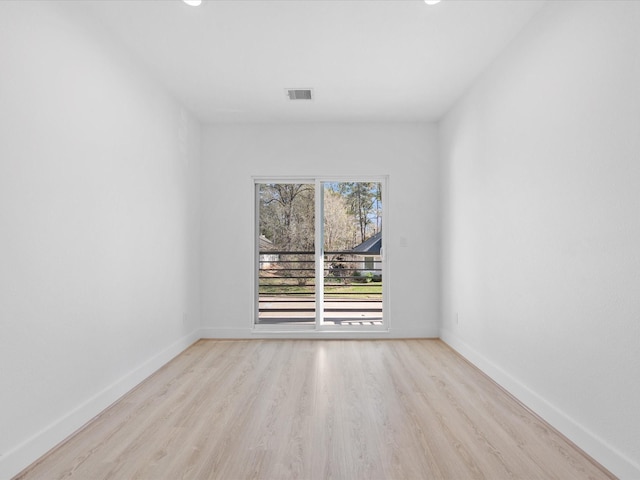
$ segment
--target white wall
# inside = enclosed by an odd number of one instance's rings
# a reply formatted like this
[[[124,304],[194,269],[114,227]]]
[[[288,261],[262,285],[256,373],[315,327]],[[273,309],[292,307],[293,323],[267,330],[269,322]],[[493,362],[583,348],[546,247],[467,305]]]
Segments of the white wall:
[[[205,129],[203,149],[203,331],[207,337],[250,337],[253,318],[254,198],[252,176],[389,174],[389,199],[385,207],[390,293],[390,337],[438,336],[439,291],[438,286],[438,177],[435,127],[428,124],[297,124],[272,126],[264,125],[214,125]],[[399,246],[399,237],[407,238],[407,247]]]
[[[550,2],[447,116],[441,126],[441,146],[445,192],[443,196],[443,337],[622,478],[640,478],[640,159],[640,2],[605,1]]]
[[[62,7],[60,2],[2,2],[0,11],[0,479],[15,474],[197,338],[199,326],[199,125],[159,88],[94,25]]]

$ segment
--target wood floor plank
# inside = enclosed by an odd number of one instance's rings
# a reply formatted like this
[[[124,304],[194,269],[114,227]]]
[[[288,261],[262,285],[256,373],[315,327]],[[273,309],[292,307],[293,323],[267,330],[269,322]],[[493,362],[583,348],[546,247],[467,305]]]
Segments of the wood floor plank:
[[[58,447],[17,476],[15,480],[50,479],[226,479],[524,479],[611,479],[611,475],[439,340],[200,340]]]

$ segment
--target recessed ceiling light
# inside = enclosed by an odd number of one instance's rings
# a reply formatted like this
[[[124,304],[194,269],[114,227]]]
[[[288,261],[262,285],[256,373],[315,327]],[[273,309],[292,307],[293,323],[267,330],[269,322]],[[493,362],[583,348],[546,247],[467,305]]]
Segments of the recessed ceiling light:
[[[202,0],[183,0],[184,3],[190,6],[200,6],[202,2]]]
[[[439,3],[440,3],[441,0],[424,0],[427,5],[435,5]]]

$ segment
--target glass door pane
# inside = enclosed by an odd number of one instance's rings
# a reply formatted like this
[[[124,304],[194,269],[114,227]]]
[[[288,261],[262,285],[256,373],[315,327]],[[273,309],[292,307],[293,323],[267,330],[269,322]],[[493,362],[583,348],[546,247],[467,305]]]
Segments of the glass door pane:
[[[257,276],[258,302],[256,324],[314,325],[316,321],[315,246],[315,185],[311,183],[256,183],[256,199],[258,210],[258,232],[257,247],[258,263]]]
[[[323,218],[323,282],[324,292],[322,308],[322,325],[337,326],[382,326],[383,314],[383,288],[382,193],[382,184],[378,182],[322,182]]]

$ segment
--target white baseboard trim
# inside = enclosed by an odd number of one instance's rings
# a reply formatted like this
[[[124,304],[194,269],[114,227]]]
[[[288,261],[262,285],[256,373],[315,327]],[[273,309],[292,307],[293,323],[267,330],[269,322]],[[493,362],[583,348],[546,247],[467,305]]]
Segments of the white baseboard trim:
[[[441,330],[440,338],[526,406],[538,415],[612,473],[621,479],[636,480],[640,479],[640,466],[608,444],[602,439],[574,420],[569,416],[515,378],[467,344],[449,330]]]
[[[25,441],[0,456],[0,479],[4,480],[12,478],[71,435],[104,410],[155,372],[172,359],[202,337],[199,329],[185,336],[167,347],[132,370],[118,380],[79,405],[71,411]]]
[[[271,339],[275,338],[286,339],[292,338],[303,339],[357,339],[412,338],[438,338],[438,332],[432,332],[423,329],[409,330],[391,330],[333,331],[317,331],[312,329],[292,331],[283,329],[282,330],[252,329],[204,327],[201,331],[202,338],[209,339]]]

